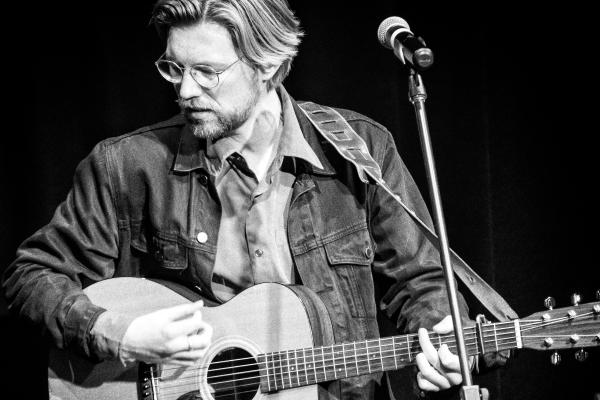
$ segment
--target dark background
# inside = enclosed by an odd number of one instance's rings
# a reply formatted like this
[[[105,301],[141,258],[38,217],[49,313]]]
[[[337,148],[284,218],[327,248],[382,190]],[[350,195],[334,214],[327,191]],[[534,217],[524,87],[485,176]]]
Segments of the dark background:
[[[450,242],[453,248],[508,300],[521,317],[542,310],[544,297],[554,295],[559,306],[567,306],[570,294],[577,291],[589,302],[600,285],[597,258],[597,153],[596,146],[597,44],[592,11],[570,1],[558,7],[526,8],[523,4],[494,2],[474,7],[437,7],[428,2],[403,4],[393,1],[346,2],[339,0],[316,2],[291,1],[307,33],[285,87],[297,99],[353,109],[381,122],[393,132],[401,154],[425,195],[429,198],[412,105],[407,100],[407,71],[391,53],[376,42],[378,23],[390,15],[402,16],[435,52],[435,66],[422,75],[429,95],[427,107]],[[18,244],[48,220],[69,189],[74,168],[99,140],[166,118],[177,111],[173,89],[156,73],[153,62],[164,50],[148,22],[153,1],[114,5],[104,2],[61,3],[3,14],[14,24],[5,28],[4,82],[6,111],[2,148],[2,194],[0,198],[0,271],[11,262]],[[574,361],[572,351],[564,351],[561,366],[550,365],[550,353],[521,350],[506,369],[476,378],[476,383],[491,390],[491,399],[591,399],[600,389],[600,353],[596,347],[585,364]],[[0,323],[5,385],[12,398],[42,398],[45,394],[45,352],[36,334],[8,316],[3,299],[0,303]],[[474,313],[481,311],[475,299],[469,298]]]

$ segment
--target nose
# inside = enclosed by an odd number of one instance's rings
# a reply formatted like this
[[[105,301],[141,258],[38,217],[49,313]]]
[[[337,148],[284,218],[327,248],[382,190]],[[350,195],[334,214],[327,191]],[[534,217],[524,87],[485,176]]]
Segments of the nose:
[[[181,82],[175,86],[179,96],[179,98],[184,100],[193,98],[201,96],[203,94],[203,90],[201,86],[193,79],[189,71],[184,71]]]

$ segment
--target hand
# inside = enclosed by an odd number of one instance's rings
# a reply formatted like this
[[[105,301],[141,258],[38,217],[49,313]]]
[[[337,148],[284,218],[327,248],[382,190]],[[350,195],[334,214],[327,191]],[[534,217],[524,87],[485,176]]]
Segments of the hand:
[[[462,376],[460,370],[460,365],[458,356],[450,352],[449,347],[443,343],[437,351],[430,340],[426,329],[420,328],[418,332],[419,341],[422,351],[416,356],[416,360],[419,371],[417,375],[417,382],[420,389],[427,391],[438,391],[443,389],[447,389],[462,382]],[[433,327],[433,331],[439,334],[447,334],[453,332],[452,316],[447,316]],[[471,357],[468,362],[472,367],[474,359]]]
[[[203,305],[202,300],[194,303],[181,305],[156,311],[139,317],[133,320],[124,335],[119,352],[120,358],[125,362],[137,360],[149,363],[171,363],[186,366],[191,366],[203,356],[211,341],[212,333],[212,327],[203,321],[201,311]]]

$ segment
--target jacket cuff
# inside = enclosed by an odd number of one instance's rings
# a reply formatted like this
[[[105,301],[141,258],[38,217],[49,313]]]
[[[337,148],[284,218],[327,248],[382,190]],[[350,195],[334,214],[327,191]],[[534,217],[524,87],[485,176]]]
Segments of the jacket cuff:
[[[90,332],[93,353],[100,359],[117,359],[119,356],[119,351],[122,340],[129,326],[136,317],[111,311],[105,311],[98,316]]]

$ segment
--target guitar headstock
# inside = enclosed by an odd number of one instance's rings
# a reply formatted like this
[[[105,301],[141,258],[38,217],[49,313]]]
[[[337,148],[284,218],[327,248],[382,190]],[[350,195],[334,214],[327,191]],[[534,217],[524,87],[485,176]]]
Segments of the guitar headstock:
[[[545,303],[548,310],[535,313],[520,320],[522,347],[539,350],[577,349],[600,346],[600,301],[580,304],[581,296],[575,294],[571,296],[572,307],[554,308],[555,303],[553,298],[546,298]],[[583,361],[588,355],[581,349],[576,354],[576,358]],[[552,356],[553,364],[559,363],[560,359],[557,353]]]

